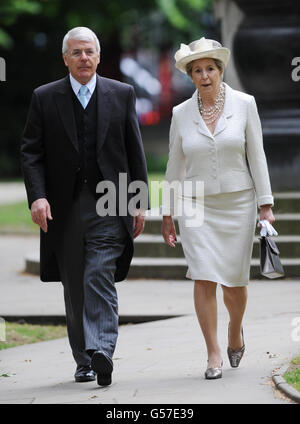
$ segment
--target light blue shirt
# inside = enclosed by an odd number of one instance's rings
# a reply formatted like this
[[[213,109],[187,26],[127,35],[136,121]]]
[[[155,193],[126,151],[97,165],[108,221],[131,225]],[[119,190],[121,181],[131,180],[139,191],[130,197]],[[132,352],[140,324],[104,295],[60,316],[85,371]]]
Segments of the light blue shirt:
[[[96,85],[96,72],[91,79],[86,85],[86,86],[89,90],[87,96],[86,96],[88,103],[95,89]],[[78,93],[82,84],[77,81],[71,74],[69,74],[70,80],[71,85],[74,92],[77,97],[78,97]]]

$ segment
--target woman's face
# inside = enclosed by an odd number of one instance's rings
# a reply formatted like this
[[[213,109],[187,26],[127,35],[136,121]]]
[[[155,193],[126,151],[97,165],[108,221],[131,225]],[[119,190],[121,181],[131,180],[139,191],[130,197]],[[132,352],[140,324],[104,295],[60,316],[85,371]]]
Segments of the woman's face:
[[[213,59],[209,58],[204,58],[193,61],[192,66],[192,72],[191,76],[194,83],[199,92],[201,97],[208,94],[217,95],[221,81],[221,77],[222,73],[218,68]]]

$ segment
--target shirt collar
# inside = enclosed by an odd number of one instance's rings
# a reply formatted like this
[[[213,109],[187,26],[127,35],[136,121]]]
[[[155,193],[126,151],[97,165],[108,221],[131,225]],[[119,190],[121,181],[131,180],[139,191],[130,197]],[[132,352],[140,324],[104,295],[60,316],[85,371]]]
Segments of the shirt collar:
[[[71,74],[69,74],[70,80],[71,85],[74,92],[77,97],[80,88],[82,84],[75,79]],[[96,85],[96,72],[91,79],[86,85],[92,95]]]

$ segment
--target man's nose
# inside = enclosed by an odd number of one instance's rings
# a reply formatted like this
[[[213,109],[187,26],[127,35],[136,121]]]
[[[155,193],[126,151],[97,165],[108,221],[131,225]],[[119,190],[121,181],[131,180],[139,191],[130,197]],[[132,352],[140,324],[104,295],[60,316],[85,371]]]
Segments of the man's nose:
[[[83,51],[81,54],[81,60],[86,60],[88,58],[85,52]]]

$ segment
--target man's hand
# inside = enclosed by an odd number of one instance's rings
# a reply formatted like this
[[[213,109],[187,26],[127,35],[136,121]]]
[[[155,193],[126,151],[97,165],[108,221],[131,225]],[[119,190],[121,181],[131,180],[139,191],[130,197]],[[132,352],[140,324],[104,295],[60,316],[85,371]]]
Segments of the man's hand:
[[[133,232],[134,230],[133,237],[135,238],[140,234],[142,233],[144,229],[145,221],[144,211],[140,210],[141,211],[136,211],[134,218],[133,225]]]
[[[34,201],[31,206],[31,214],[33,222],[40,226],[40,227],[46,234],[47,230],[47,219],[53,220],[52,219],[50,206],[46,198],[41,198]]]

